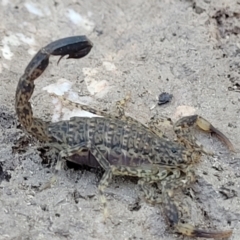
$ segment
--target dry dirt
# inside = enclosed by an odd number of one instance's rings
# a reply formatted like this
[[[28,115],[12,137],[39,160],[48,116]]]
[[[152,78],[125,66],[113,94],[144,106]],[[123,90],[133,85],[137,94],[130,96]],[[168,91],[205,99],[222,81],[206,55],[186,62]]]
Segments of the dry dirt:
[[[49,96],[41,89],[63,77],[74,83],[74,88],[79,94],[90,95],[87,89],[82,68],[97,68],[96,83],[104,80],[110,88],[102,94],[91,95],[99,108],[111,108],[116,100],[121,99],[130,91],[132,99],[126,110],[128,114],[145,123],[151,116],[167,116],[175,119],[182,106],[187,106],[210,121],[215,126],[227,135],[238,151],[233,154],[214,136],[200,134],[203,144],[215,153],[215,157],[203,156],[200,164],[196,166],[197,182],[178,197],[190,208],[188,221],[199,227],[209,229],[233,229],[232,240],[240,240],[240,147],[240,70],[240,0],[203,0],[190,1],[179,0],[145,1],[141,0],[115,1],[69,1],[31,1],[1,0],[0,5],[0,87],[0,239],[140,239],[191,239],[174,233],[167,225],[161,207],[153,207],[141,200],[142,194],[137,185],[135,180],[127,178],[115,178],[106,191],[111,219],[104,225],[102,221],[102,214],[98,199],[97,185],[102,173],[98,171],[70,165],[66,170],[61,172],[59,182],[51,188],[42,191],[38,189],[53,175],[53,168],[45,163],[37,149],[38,143],[30,137],[26,137],[20,152],[16,147],[17,141],[25,135],[18,123],[14,108],[14,97],[18,80],[35,52],[53,40],[74,35],[87,35],[95,45],[91,52],[84,60],[64,60],[57,66],[57,58],[51,58],[51,63],[44,75],[36,81],[36,86],[32,102],[34,114],[45,119],[51,119],[51,110]],[[163,90],[173,94],[173,101],[167,104],[150,109],[157,102],[156,98]],[[115,67],[110,69],[106,67],[106,63]]]

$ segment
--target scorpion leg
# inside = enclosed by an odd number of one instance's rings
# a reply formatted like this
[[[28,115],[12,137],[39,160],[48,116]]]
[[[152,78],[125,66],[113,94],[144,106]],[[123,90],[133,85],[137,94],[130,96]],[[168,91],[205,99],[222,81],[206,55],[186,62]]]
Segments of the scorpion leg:
[[[147,173],[146,171],[145,174],[139,175],[139,177],[143,177],[139,179],[138,183],[143,191],[144,193],[144,197],[147,202],[153,205],[159,204],[162,203],[162,197],[157,196],[157,194],[154,188],[148,186],[151,185],[153,183],[157,183],[168,180],[168,181],[172,179],[177,179],[180,177],[181,173],[179,170],[175,169],[176,170],[164,169],[160,168],[156,166],[155,169],[159,169],[159,170],[154,172],[153,170],[151,174]]]
[[[52,92],[51,96],[58,98],[65,104],[82,110],[87,111],[93,114],[108,118],[115,119],[132,120],[132,119],[131,117],[125,116],[124,108],[122,105],[124,104],[125,106],[125,101],[126,101],[130,98],[128,97],[124,98],[124,99],[119,101],[116,103],[117,107],[118,114],[111,114],[105,111],[96,109],[96,108],[86,105],[79,103],[74,102],[62,96],[57,95],[53,93]],[[135,120],[133,119],[135,121],[137,120]]]
[[[62,168],[65,162],[64,158],[66,157],[70,157],[75,154],[81,154],[82,151],[88,149],[88,147],[87,143],[81,143],[73,147],[71,147],[63,145],[60,146],[56,143],[52,143],[50,144],[46,144],[46,146],[50,145],[54,151],[58,152],[58,156],[57,161],[55,168],[55,172],[54,176],[41,187],[40,190],[41,191],[45,189],[50,188],[53,184],[57,182],[58,175],[57,175],[58,173]]]
[[[95,108],[79,103],[74,102],[62,96],[57,95],[52,93],[51,96],[58,98],[65,104],[69,106],[71,106],[82,110],[87,111],[93,114],[104,117],[109,118],[118,118],[117,116],[110,114],[102,110],[98,110]]]
[[[161,204],[162,202],[162,198],[158,196],[157,196],[156,192],[150,185],[150,184],[143,179],[141,179],[138,181],[138,185],[140,186],[144,193],[144,197],[145,201],[153,205],[157,204]]]
[[[98,188],[100,197],[100,201],[103,207],[104,215],[104,220],[109,216],[107,208],[106,199],[104,195],[104,190],[108,185],[112,178],[112,170],[110,165],[108,161],[107,160],[97,148],[89,142],[83,142],[77,145],[71,147],[69,146],[60,152],[58,162],[56,166],[57,171],[61,169],[62,159],[62,158],[66,157],[70,157],[75,154],[81,154],[82,151],[87,149],[91,152],[94,157],[105,171],[105,172],[99,184]]]
[[[87,111],[93,114],[107,118],[112,119],[119,119],[129,123],[134,123],[145,128],[147,128],[147,126],[141,123],[135,119],[129,116],[126,116],[125,113],[123,105],[125,105],[125,103],[129,98],[128,96],[122,100],[121,100],[116,103],[117,107],[118,114],[111,114],[102,110],[97,110],[96,108],[85,105],[80,103],[72,102],[72,101],[65,98],[65,97],[54,94],[51,94],[51,96],[59,98],[65,104],[82,110]]]
[[[165,135],[165,131],[168,131],[171,127],[172,129],[173,124],[172,120],[169,118],[159,118],[157,119],[151,119],[148,123],[147,121],[147,125],[151,131],[157,135],[157,136],[166,138],[167,139],[169,138]]]
[[[167,118],[150,120],[146,125],[141,123],[135,119],[129,116],[127,116],[126,117],[124,108],[127,102],[130,98],[130,95],[128,95],[123,99],[119,101],[117,101],[116,105],[118,113],[119,114],[111,114],[102,110],[99,110],[89,106],[80,103],[72,102],[72,101],[65,98],[65,97],[54,94],[50,94],[53,96],[60,99],[64,104],[86,111],[90,112],[90,113],[94,114],[108,118],[115,119],[120,119],[125,121],[129,123],[134,123],[138,125],[148,129],[149,130],[153,133],[160,137],[164,137],[164,138],[168,139],[160,129],[161,128],[166,128],[173,125],[171,119]]]
[[[58,171],[62,169],[62,165],[64,164],[65,160],[62,159],[73,156],[74,154],[78,154],[81,155],[81,152],[88,149],[88,144],[84,142],[82,143],[81,143],[72,147],[67,146],[65,147],[67,148],[63,149],[63,145],[61,151],[59,153],[57,164],[56,163],[55,169]]]
[[[130,94],[129,93],[126,97],[116,102],[116,106],[118,114],[116,115],[123,119],[127,119],[124,117],[128,117],[125,114],[125,108],[127,104],[127,103],[131,98]],[[132,119],[130,116],[130,120]]]
[[[231,151],[235,151],[233,145],[227,137],[221,132],[217,129],[209,122],[205,119],[200,116],[196,115],[190,115],[192,116],[187,116],[180,119],[176,122],[174,126],[174,130],[178,137],[180,141],[181,141],[188,145],[193,146],[197,149],[199,149],[203,150],[203,147],[198,145],[196,142],[194,137],[190,134],[189,133],[191,127],[193,127],[197,126],[202,130],[208,132],[215,133],[218,138],[224,142]]]
[[[232,234],[232,230],[220,231],[209,231],[201,229],[197,229],[197,228],[189,224],[185,223],[181,223],[179,219],[179,211],[180,209],[172,198],[173,196],[175,191],[180,188],[184,188],[186,187],[195,180],[194,173],[190,170],[189,169],[184,178],[185,179],[178,180],[180,179],[175,179],[171,178],[171,180],[166,179],[166,181],[163,181],[162,186],[163,184],[163,195],[162,199],[164,206],[166,215],[171,226],[173,226],[177,232],[187,236],[203,238],[226,238],[231,236]]]
[[[129,100],[130,96],[128,96],[125,98],[121,100],[116,103],[118,114],[114,115],[109,113],[102,110],[98,110],[94,108],[80,103],[72,102],[72,101],[65,98],[65,97],[54,94],[50,94],[53,96],[60,99],[63,103],[69,106],[71,106],[100,116],[113,119],[120,119],[125,121],[129,123],[134,123],[145,128],[151,129],[152,133],[153,133],[160,137],[166,137],[166,139],[168,139],[159,128],[159,125],[164,125],[165,127],[172,124],[171,119],[166,119],[166,122],[164,119],[152,120],[147,123],[147,127],[146,125],[141,123],[135,119],[129,116],[125,115],[124,107],[127,101]]]
[[[138,184],[140,186],[144,193],[144,199],[149,203],[153,205],[162,203],[162,198],[158,196],[154,188],[149,186],[154,182],[162,181],[164,179],[168,176],[169,172],[168,170],[161,170],[161,172],[157,174],[157,178],[153,179],[154,174],[150,177],[146,177],[142,178],[139,179]]]
[[[108,213],[106,197],[104,196],[104,192],[105,188],[107,188],[109,184],[109,183],[112,179],[112,170],[110,169],[106,169],[104,173],[101,180],[100,181],[98,188],[99,192],[99,195],[100,201],[103,207],[104,215],[104,221],[105,221],[107,217],[108,219],[109,213]]]

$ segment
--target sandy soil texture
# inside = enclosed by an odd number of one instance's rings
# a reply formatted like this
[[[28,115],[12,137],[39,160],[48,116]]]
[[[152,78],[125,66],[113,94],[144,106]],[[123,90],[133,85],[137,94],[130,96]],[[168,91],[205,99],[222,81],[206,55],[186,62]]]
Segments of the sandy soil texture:
[[[67,169],[61,172],[57,183],[51,188],[40,191],[40,187],[53,176],[53,168],[38,149],[38,142],[23,132],[17,120],[14,107],[15,92],[18,80],[30,60],[39,49],[54,40],[73,35],[87,35],[94,45],[92,51],[86,58],[79,60],[62,60],[57,67],[57,58],[51,58],[48,69],[36,82],[35,90],[31,100],[34,115],[46,120],[51,120],[54,109],[51,99],[45,87],[60,81],[68,81],[72,83],[71,89],[77,97],[84,96],[88,103],[101,109],[114,109],[114,102],[121,99],[131,92],[131,99],[126,109],[127,114],[145,123],[152,117],[170,117],[175,121],[183,114],[197,113],[207,119],[216,127],[229,137],[236,149],[236,153],[232,153],[216,137],[196,132],[204,146],[216,154],[212,156],[203,156],[201,161],[196,167],[197,182],[184,192],[179,194],[179,199],[189,210],[189,215],[186,221],[205,229],[233,229],[232,240],[240,239],[240,95],[240,0],[157,0],[92,1],[60,0],[50,1],[44,0],[38,1],[0,0],[0,240],[17,239],[109,239],[140,240],[157,239],[172,240],[189,239],[173,232],[169,227],[163,214],[161,206],[151,206],[144,201],[136,180],[125,177],[116,177],[106,190],[111,219],[104,225],[97,187],[103,172],[69,164]],[[172,102],[157,107],[157,96],[164,91],[171,93],[173,97]]]

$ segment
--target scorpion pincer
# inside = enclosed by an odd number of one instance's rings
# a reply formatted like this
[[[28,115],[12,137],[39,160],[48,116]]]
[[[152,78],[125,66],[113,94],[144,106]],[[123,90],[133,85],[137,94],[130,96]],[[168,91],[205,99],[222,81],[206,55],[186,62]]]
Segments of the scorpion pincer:
[[[139,178],[139,183],[144,193],[146,200],[153,204],[163,204],[167,218],[176,231],[188,236],[196,237],[215,238],[222,238],[231,236],[233,230],[219,231],[210,231],[198,229],[191,225],[186,223],[182,223],[179,217],[180,208],[174,198],[174,192],[180,189],[188,187],[195,179],[193,168],[194,164],[198,162],[201,156],[204,151],[202,146],[197,143],[194,137],[191,133],[192,129],[197,126],[204,131],[214,132],[220,139],[224,141],[231,150],[233,150],[233,146],[226,136],[214,127],[205,119],[197,115],[183,117],[174,124],[173,128],[177,136],[178,141],[171,141],[164,136],[158,127],[160,121],[156,120],[152,121],[145,125],[128,116],[125,116],[123,106],[126,102],[122,101],[118,102],[119,114],[114,115],[83,105],[70,102],[63,98],[62,100],[74,106],[102,116],[90,118],[82,117],[73,117],[67,121],[60,121],[56,123],[46,122],[38,118],[34,118],[30,102],[29,102],[34,90],[34,80],[40,76],[47,67],[49,63],[49,58],[51,55],[60,56],[58,63],[63,56],[68,55],[68,58],[81,58],[87,55],[92,48],[92,44],[86,36],[74,36],[55,41],[40,50],[33,58],[26,68],[23,75],[20,77],[16,92],[16,100],[15,105],[17,114],[20,122],[27,132],[42,142],[56,150],[60,156],[56,167],[59,171],[63,157],[72,162],[72,156],[79,157],[76,161],[80,164],[84,164],[95,167],[99,165],[105,170],[104,174],[99,184],[99,193],[101,202],[104,207],[104,215],[107,216],[106,200],[104,196],[104,190],[108,185],[114,175],[134,176]],[[80,158],[83,154],[83,150],[88,150],[94,158],[95,162],[88,159],[84,162]],[[155,182],[160,183],[162,190],[161,196],[150,185]]]

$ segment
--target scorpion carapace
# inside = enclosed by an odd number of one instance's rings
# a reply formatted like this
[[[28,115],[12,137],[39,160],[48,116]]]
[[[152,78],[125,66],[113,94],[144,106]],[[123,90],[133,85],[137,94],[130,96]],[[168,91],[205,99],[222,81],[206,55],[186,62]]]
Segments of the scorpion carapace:
[[[167,218],[172,226],[179,232],[187,236],[211,238],[219,238],[228,237],[232,234],[232,230],[226,231],[218,231],[214,232],[210,231],[200,230],[189,224],[180,222],[179,212],[182,210],[174,199],[174,194],[177,190],[185,188],[195,181],[194,166],[199,160],[204,150],[202,146],[197,143],[195,138],[192,134],[192,128],[198,126],[201,130],[213,132],[227,144],[230,149],[233,149],[231,142],[218,130],[211,125],[208,121],[197,115],[184,117],[173,124],[173,128],[177,136],[177,141],[171,141],[162,133],[158,125],[163,121],[153,120],[145,125],[130,117],[125,115],[123,106],[126,101],[119,101],[117,105],[119,113],[115,115],[63,99],[73,106],[103,116],[90,118],[80,117],[73,117],[69,120],[52,123],[33,117],[31,105],[29,101],[34,89],[34,80],[41,75],[48,65],[50,55],[59,55],[60,59],[67,54],[71,58],[81,58],[87,55],[92,47],[92,43],[84,36],[77,36],[58,40],[41,49],[33,58],[25,70],[19,81],[16,92],[16,109],[19,120],[28,133],[34,136],[39,140],[44,142],[58,153],[59,157],[56,167],[57,170],[61,169],[62,158],[66,158],[71,161],[74,155],[74,162],[95,167],[99,164],[105,171],[105,172],[99,184],[99,193],[101,202],[104,207],[104,216],[107,216],[106,199],[104,195],[104,190],[108,185],[114,175],[134,176],[139,178],[139,184],[147,201],[153,204],[163,204]],[[83,150],[88,150],[97,162],[93,162],[91,158],[82,160]],[[155,182],[160,184],[162,190],[162,194],[157,193],[150,185]]]

